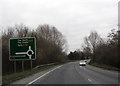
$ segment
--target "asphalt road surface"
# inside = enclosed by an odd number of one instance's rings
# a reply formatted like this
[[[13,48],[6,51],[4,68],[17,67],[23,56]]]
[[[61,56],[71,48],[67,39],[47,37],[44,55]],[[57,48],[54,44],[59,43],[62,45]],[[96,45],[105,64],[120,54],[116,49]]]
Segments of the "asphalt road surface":
[[[112,71],[104,70],[100,68],[94,67],[89,65],[83,66],[79,66],[79,62],[72,62],[65,64],[49,70],[38,73],[34,75],[28,77],[24,79],[14,82],[13,84],[28,84],[26,85],[33,84],[118,84],[118,72]]]

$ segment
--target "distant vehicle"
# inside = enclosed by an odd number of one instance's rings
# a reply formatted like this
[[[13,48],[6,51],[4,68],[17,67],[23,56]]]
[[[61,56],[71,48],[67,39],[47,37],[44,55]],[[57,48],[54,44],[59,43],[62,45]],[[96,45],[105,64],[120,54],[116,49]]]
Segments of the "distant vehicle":
[[[86,66],[86,62],[83,60],[81,61],[80,61],[79,65],[82,66]]]

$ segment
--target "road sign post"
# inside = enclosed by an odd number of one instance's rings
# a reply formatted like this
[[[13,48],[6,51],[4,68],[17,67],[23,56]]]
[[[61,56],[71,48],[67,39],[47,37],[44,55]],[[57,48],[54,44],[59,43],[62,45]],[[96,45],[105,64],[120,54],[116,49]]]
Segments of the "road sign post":
[[[16,73],[16,61],[14,61],[14,73]]]
[[[24,61],[22,61],[22,73],[24,70]]]
[[[30,62],[31,66],[31,71],[32,69],[32,59]]]
[[[14,61],[14,71],[16,74],[16,61],[19,61],[17,60],[22,61],[22,71],[24,71],[24,60],[30,60],[31,70],[32,68],[32,60],[35,60],[36,58],[36,39],[33,37],[29,38],[11,38],[9,41],[9,59],[10,61]]]

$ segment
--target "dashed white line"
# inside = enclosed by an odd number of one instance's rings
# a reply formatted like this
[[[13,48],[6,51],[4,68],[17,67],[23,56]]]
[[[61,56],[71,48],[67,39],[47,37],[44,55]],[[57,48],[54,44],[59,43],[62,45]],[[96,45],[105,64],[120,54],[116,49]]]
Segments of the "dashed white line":
[[[55,68],[54,69],[47,72],[41,76],[37,78],[30,82],[26,85],[24,86],[27,86],[33,83],[39,79],[53,71],[58,68],[62,67],[64,65],[60,65],[62,66],[59,66]]]
[[[79,67],[82,68],[82,66]]]
[[[89,78],[88,81],[92,82],[91,78],[90,80]]]

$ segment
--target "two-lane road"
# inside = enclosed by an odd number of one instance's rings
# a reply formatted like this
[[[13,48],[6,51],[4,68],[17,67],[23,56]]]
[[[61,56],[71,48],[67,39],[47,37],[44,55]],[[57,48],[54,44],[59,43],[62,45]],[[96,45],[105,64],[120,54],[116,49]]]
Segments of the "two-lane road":
[[[118,84],[118,72],[115,72],[101,69],[101,68],[94,67],[89,65],[85,66],[79,66],[79,62],[72,62],[65,64],[61,66],[50,70],[46,72],[41,75],[38,75],[37,78],[33,79],[28,83],[22,83],[24,84]],[[16,83],[13,84],[17,84],[19,81]],[[19,82],[21,83],[23,82]],[[29,78],[30,80],[30,77]]]

